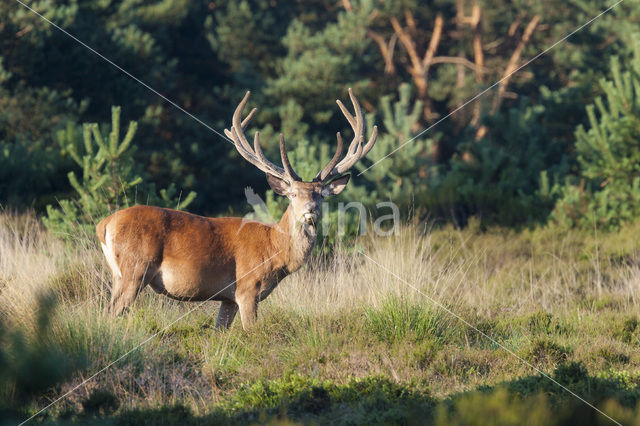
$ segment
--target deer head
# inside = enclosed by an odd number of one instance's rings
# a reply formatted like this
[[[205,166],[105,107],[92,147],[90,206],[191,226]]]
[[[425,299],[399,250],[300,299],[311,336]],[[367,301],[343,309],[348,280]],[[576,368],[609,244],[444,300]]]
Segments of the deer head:
[[[377,126],[373,127],[372,135],[366,144],[364,143],[365,131],[365,122],[359,103],[349,88],[349,95],[355,111],[355,117],[350,113],[340,100],[336,101],[354,131],[354,136],[345,155],[342,159],[343,143],[340,132],[337,133],[337,148],[335,154],[329,162],[316,176],[312,181],[303,181],[291,166],[287,153],[284,136],[280,133],[280,154],[283,167],[277,166],[266,158],[261,148],[259,132],[255,132],[253,149],[243,132],[256,112],[255,107],[243,121],[242,113],[251,93],[246,94],[234,112],[231,129],[225,129],[225,133],[234,143],[236,148],[243,158],[265,173],[269,184],[276,193],[289,199],[293,225],[304,224],[307,232],[315,234],[317,224],[321,216],[321,203],[324,198],[338,194],[344,190],[350,178],[350,174],[345,174],[352,166],[369,152],[375,143],[377,135]]]

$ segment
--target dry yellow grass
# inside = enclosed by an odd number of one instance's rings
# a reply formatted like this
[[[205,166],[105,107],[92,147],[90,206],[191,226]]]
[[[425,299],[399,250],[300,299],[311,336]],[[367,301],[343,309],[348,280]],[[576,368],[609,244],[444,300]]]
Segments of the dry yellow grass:
[[[577,300],[607,296],[615,297],[628,309],[637,308],[640,298],[640,253],[633,245],[634,229],[625,229],[618,234],[601,236],[599,241],[592,236],[585,237],[577,233],[560,233],[547,229],[518,233],[507,231],[481,233],[472,229],[461,231],[451,227],[435,230],[409,226],[403,228],[397,237],[361,237],[354,246],[339,246],[329,258],[314,258],[307,267],[284,280],[264,304],[309,314],[327,314],[364,305],[375,307],[389,295],[400,296],[426,303],[427,299],[392,274],[398,275],[430,297],[452,306],[460,304],[485,313],[497,308],[517,312],[540,309],[551,311],[573,308]],[[13,215],[5,213],[0,215],[0,306],[9,319],[19,319],[33,309],[34,295],[45,289],[52,289],[71,302],[86,303],[102,310],[111,278],[93,236],[66,244],[49,234],[32,215]]]
[[[53,237],[30,215],[15,216],[5,213],[0,215],[0,310],[4,322],[29,329],[33,323],[39,293],[49,290],[57,294],[58,304],[51,328],[52,337],[67,351],[87,357],[89,365],[62,387],[62,393],[152,336],[154,337],[66,399],[60,406],[75,407],[95,389],[106,389],[120,397],[124,406],[134,407],[181,402],[202,413],[229,399],[245,383],[276,379],[292,372],[346,384],[351,377],[384,376],[397,383],[419,383],[439,397],[536,373],[431,303],[434,298],[547,373],[563,361],[580,361],[592,372],[624,372],[640,378],[640,329],[624,330],[630,318],[637,318],[640,289],[640,255],[633,236],[640,228],[634,225],[616,234],[587,235],[544,228],[520,232],[498,229],[481,232],[472,225],[463,231],[450,227],[435,229],[413,225],[404,226],[399,235],[387,238],[361,237],[351,246],[338,246],[330,256],[314,257],[308,266],[284,280],[269,298],[259,305],[259,329],[247,335],[236,322],[227,333],[212,329],[218,304],[179,303],[145,290],[126,317],[112,318],[103,311],[109,296],[110,275],[95,241],[89,237],[67,244]]]

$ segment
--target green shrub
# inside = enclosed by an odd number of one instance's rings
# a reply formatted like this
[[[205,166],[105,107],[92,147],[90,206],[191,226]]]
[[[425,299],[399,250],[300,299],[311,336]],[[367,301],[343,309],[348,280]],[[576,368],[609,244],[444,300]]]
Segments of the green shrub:
[[[418,391],[409,386],[398,384],[381,377],[368,377],[357,379],[353,378],[344,384],[337,384],[331,381],[322,381],[292,374],[291,376],[272,381],[260,381],[240,389],[229,403],[228,411],[236,417],[241,416],[246,417],[252,414],[272,415],[278,412],[298,418],[304,418],[313,415],[322,414],[324,419],[334,419],[353,424],[374,423],[391,423],[405,422],[413,418],[418,406],[423,414],[433,408],[433,401],[428,393]]]
[[[121,412],[116,416],[117,420],[116,424],[121,425],[133,426],[146,425],[150,426],[159,424],[164,425],[198,425],[203,423],[197,420],[190,409],[181,404],[177,404],[172,406],[162,406],[158,408],[136,409],[125,410]]]
[[[50,321],[55,305],[55,300],[52,296],[44,295],[39,298],[37,318],[34,329],[30,330],[13,325],[9,327],[0,322],[0,412],[20,409],[35,397],[39,397],[56,385],[64,381],[78,368],[86,364],[84,357],[78,356],[70,357],[56,341],[52,338]]]
[[[546,425],[557,424],[557,410],[551,407],[544,395],[526,398],[521,398],[510,393],[505,389],[500,389],[488,394],[476,392],[461,396],[449,407],[444,404],[439,405],[435,419],[434,425],[463,425],[467,426],[491,424],[496,425]]]
[[[390,200],[405,208],[413,206],[415,200],[420,198],[429,190],[429,186],[436,176],[437,170],[432,158],[432,152],[441,134],[437,133],[431,137],[417,136],[423,130],[420,123],[423,107],[423,101],[412,102],[412,87],[408,84],[401,84],[398,89],[398,100],[392,103],[393,97],[389,95],[382,97],[380,101],[381,117],[370,120],[370,124],[375,121],[382,130],[379,134],[376,143],[364,161],[359,162],[356,167],[363,174],[358,176],[358,181],[348,189],[347,194],[351,199],[361,202],[373,209],[377,202]],[[367,168],[376,163],[375,167]]]
[[[465,224],[470,216],[480,217],[483,225],[500,224],[510,226],[526,225],[546,220],[555,203],[557,189],[554,183],[569,171],[564,140],[554,140],[544,124],[548,123],[561,102],[568,103],[569,94],[552,92],[544,87],[540,91],[541,104],[533,105],[526,99],[503,113],[497,113],[484,119],[487,130],[486,135],[476,141],[475,132],[468,131],[462,135],[459,151],[449,162],[449,168],[436,179],[431,190],[419,201],[428,206],[437,215],[453,217],[460,223]]]
[[[119,407],[120,403],[116,396],[107,391],[98,389],[93,391],[87,398],[82,401],[82,404],[85,414],[95,414],[108,415],[113,413]]]
[[[640,336],[639,321],[637,316],[631,316],[626,318],[619,330],[616,334],[623,342],[635,345],[638,345],[640,342]]]
[[[78,104],[71,99],[69,91],[58,91],[45,88],[35,88],[21,84],[8,90],[3,80],[2,58],[0,54],[0,204],[17,208],[31,207],[39,212],[44,210],[45,206],[68,194],[71,189],[66,179],[66,173],[73,164],[72,160],[62,156],[55,143],[56,132],[63,128],[85,109],[86,101]]]
[[[68,155],[82,168],[82,176],[79,180],[74,171],[68,174],[69,182],[77,194],[77,198],[68,200],[60,200],[60,207],[47,206],[47,217],[43,218],[44,225],[57,234],[69,239],[79,235],[93,235],[93,228],[102,218],[118,209],[128,207],[137,203],[138,199],[144,203],[180,209],[186,207],[195,197],[195,193],[191,192],[182,200],[175,197],[176,189],[173,183],[169,188],[161,190],[158,197],[153,184],[144,183],[143,174],[135,164],[133,157],[135,146],[131,144],[137,128],[137,122],[130,122],[124,138],[120,141],[120,107],[113,107],[111,128],[108,137],[104,137],[97,123],[84,123],[82,130],[82,145],[76,141],[78,131],[71,125],[58,133],[59,143],[64,154]]]
[[[603,345],[597,349],[597,355],[604,360],[607,365],[612,364],[627,364],[630,360],[630,356],[623,352],[613,345]]]
[[[442,309],[427,309],[424,305],[410,302],[403,298],[389,297],[383,301],[378,308],[366,308],[365,315],[365,322],[367,329],[383,341],[396,341],[405,338],[415,339],[416,341],[427,340],[437,343],[442,343],[448,339],[455,330],[452,326],[452,317]]]
[[[528,328],[532,333],[557,334],[566,334],[568,330],[567,326],[560,321],[557,317],[550,313],[542,311],[539,311],[529,317],[528,324]]]
[[[553,340],[548,338],[537,338],[532,344],[529,350],[528,358],[533,360],[535,363],[550,362],[555,364],[566,361],[572,352],[571,348],[566,347],[557,343]]]
[[[637,219],[640,213],[640,33],[633,37],[634,58],[628,62],[628,71],[621,71],[620,60],[616,57],[611,58],[611,80],[601,80],[600,85],[604,93],[604,99],[600,97],[596,98],[595,103],[587,107],[590,128],[586,131],[582,125],[576,129],[576,150],[580,167],[579,182],[569,182],[563,189],[563,196],[556,206],[552,216],[554,221],[566,227],[599,228],[607,229],[618,228],[624,223]]]

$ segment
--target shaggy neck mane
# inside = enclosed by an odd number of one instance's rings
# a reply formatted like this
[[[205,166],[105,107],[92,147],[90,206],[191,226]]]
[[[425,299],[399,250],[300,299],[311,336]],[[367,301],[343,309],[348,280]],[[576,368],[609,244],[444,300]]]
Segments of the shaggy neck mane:
[[[278,247],[282,252],[281,256],[288,273],[292,273],[298,270],[306,261],[314,247],[316,239],[316,230],[309,232],[303,223],[297,223],[293,213],[293,208],[289,206],[276,226],[272,227],[271,234],[274,247]]]

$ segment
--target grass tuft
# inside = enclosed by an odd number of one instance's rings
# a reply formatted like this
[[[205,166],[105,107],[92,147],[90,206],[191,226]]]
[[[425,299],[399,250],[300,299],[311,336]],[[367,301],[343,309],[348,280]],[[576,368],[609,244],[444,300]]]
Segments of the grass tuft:
[[[428,341],[434,344],[440,344],[448,340],[456,332],[452,317],[442,309],[436,308],[431,308],[427,305],[409,301],[405,298],[395,297],[389,297],[382,302],[378,308],[365,308],[365,327],[383,341],[391,342],[406,339],[417,341]]]

